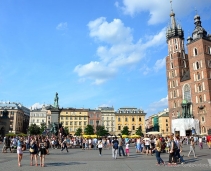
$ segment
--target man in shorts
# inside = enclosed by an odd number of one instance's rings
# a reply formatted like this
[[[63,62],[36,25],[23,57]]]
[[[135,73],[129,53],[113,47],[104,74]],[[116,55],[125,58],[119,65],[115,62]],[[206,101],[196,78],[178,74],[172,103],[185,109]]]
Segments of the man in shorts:
[[[149,136],[145,135],[145,138],[143,140],[145,144],[146,155],[148,155],[150,153],[151,154],[150,146],[151,142],[150,138],[147,137]]]

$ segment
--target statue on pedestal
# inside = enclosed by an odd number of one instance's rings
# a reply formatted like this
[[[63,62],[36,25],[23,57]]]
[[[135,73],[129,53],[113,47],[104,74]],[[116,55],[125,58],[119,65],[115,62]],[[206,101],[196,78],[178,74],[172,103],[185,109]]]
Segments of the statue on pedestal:
[[[59,102],[58,104],[59,99],[57,91],[54,99],[54,107],[57,108],[59,107]]]
[[[58,134],[58,125],[55,123],[53,123],[50,130],[51,133],[57,136]]]

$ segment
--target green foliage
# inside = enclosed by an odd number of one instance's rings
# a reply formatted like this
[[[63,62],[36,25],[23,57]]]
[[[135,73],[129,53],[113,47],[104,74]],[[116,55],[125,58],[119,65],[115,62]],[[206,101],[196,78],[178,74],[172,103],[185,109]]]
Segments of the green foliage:
[[[68,127],[65,127],[64,130],[64,134],[69,135],[69,131]]]
[[[43,134],[44,130],[46,130],[47,126],[46,127],[46,123],[41,123],[40,128],[40,134]]]
[[[109,134],[107,130],[105,130],[105,127],[100,125],[98,126],[97,126],[96,130],[97,128],[96,134],[99,136],[105,136]]]
[[[33,124],[29,126],[28,130],[31,135],[36,135],[40,134],[41,130],[40,132],[40,127],[35,124]]]
[[[128,126],[124,126],[122,131],[121,132],[122,135],[129,135],[129,130]]]
[[[92,125],[87,125],[84,130],[84,134],[87,135],[93,135],[94,133],[94,129]]]
[[[140,125],[136,130],[136,135],[138,135],[143,136],[142,127]]]
[[[82,128],[78,128],[75,133],[75,136],[81,136],[82,132]]]

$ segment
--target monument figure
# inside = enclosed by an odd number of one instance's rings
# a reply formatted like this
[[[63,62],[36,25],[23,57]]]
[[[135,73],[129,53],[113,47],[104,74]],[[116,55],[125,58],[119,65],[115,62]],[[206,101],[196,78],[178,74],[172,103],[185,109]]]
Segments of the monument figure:
[[[59,107],[59,102],[58,104],[59,99],[57,91],[54,99],[54,107],[57,108]]]
[[[50,130],[51,133],[57,136],[58,134],[58,125],[55,123],[53,123]]]

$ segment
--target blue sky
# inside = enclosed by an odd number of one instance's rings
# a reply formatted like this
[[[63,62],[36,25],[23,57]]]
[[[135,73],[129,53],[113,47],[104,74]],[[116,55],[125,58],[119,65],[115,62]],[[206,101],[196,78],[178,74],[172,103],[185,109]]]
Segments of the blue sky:
[[[165,63],[165,58],[168,54],[165,36],[166,27],[170,24],[170,15],[171,6],[169,0],[150,0],[146,1],[140,0],[66,0],[55,1],[49,0],[23,0],[15,1],[10,0],[6,1],[0,1],[0,101],[20,102],[25,106],[39,106],[43,104],[53,104],[55,93],[59,92],[59,103],[60,107],[92,108],[93,109],[102,106],[113,106],[116,110],[121,107],[134,107],[141,108],[149,115],[159,112],[168,107],[167,102],[167,87]],[[185,32],[185,39],[190,35],[194,29],[194,24],[193,19],[197,8],[197,13],[201,16],[202,26],[209,32],[211,32],[211,18],[210,14],[211,8],[211,0],[173,0],[173,9],[176,15],[176,20],[183,28]]]

